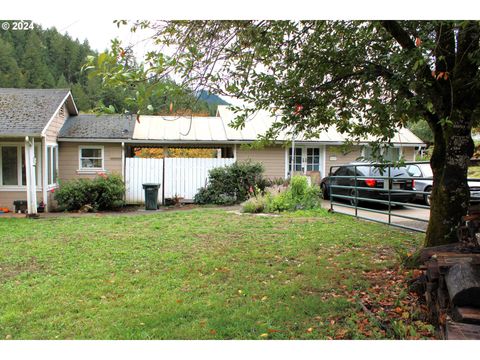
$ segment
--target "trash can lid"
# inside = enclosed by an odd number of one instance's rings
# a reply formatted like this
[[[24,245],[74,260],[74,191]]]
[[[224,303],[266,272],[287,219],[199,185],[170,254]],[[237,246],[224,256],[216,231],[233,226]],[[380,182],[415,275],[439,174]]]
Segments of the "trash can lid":
[[[162,185],[161,184],[155,183],[145,183],[141,185],[143,186],[143,188],[158,188]]]

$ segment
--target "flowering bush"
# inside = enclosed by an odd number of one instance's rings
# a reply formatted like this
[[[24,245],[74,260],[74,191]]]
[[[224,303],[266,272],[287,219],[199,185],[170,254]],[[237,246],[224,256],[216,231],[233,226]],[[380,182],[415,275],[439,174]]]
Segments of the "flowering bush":
[[[309,185],[306,176],[293,176],[286,190],[277,193],[267,192],[264,196],[258,195],[248,200],[242,204],[242,208],[243,212],[255,213],[264,212],[274,212],[291,211],[303,209],[312,209],[320,207],[321,192],[319,187],[314,185]]]

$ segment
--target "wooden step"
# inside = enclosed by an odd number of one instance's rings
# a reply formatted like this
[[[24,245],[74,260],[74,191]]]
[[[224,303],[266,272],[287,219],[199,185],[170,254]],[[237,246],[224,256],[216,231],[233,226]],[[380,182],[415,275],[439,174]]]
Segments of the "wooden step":
[[[480,325],[480,309],[478,308],[466,307],[455,307],[453,310],[453,318],[455,321],[472,324],[476,324]]]

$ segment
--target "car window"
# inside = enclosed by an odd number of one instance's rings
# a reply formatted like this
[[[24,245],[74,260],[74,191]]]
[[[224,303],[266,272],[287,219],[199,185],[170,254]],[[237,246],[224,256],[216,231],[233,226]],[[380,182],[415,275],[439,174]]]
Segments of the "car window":
[[[346,170],[346,175],[349,176],[355,176],[355,174],[354,167],[347,167]]]
[[[371,175],[371,166],[357,166],[356,168],[357,172],[357,176],[367,176]]]
[[[408,165],[406,168],[409,175],[413,177],[421,177],[422,175],[422,173],[420,169],[417,165]]]
[[[372,167],[371,172],[372,176],[387,177],[390,175],[390,177],[408,177],[410,176],[406,168],[404,167],[391,167],[385,166],[387,167]]]
[[[336,176],[345,176],[346,174],[346,167],[341,167],[339,168],[335,171],[333,175]]]
[[[430,164],[426,163],[422,164],[417,165],[420,167],[424,177],[433,177],[433,173]]]

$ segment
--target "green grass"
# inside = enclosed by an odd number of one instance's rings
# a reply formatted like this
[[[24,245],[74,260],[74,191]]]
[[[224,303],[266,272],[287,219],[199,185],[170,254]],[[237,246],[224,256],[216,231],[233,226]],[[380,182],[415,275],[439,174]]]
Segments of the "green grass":
[[[0,219],[0,338],[27,339],[261,339],[322,339],[333,337],[340,329],[346,338],[366,338],[354,324],[360,306],[346,293],[365,291],[371,285],[363,273],[370,270],[380,270],[396,265],[398,253],[408,251],[420,244],[421,236],[323,211],[301,212],[275,217],[241,216],[220,210],[200,208],[186,211],[160,213],[153,215],[44,218],[39,220],[19,219]],[[373,331],[372,338],[380,338],[388,335]]]

